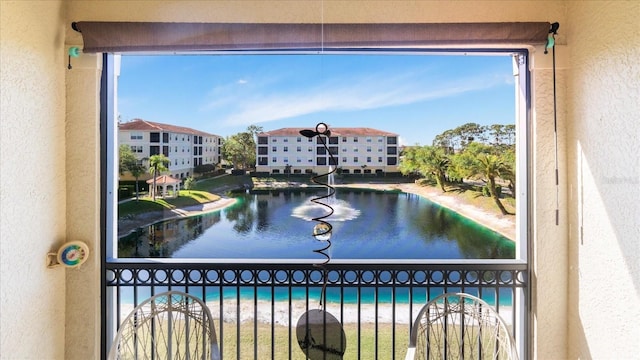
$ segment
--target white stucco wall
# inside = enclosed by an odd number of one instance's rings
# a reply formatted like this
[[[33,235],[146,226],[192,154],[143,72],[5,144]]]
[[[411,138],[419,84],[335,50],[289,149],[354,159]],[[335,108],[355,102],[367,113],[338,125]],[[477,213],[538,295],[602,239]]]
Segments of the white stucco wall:
[[[63,1],[6,1],[0,1],[0,255],[0,359],[63,359],[65,343],[65,268],[47,269],[45,265],[46,254],[57,249],[66,239],[66,216],[65,117],[65,94],[64,79],[66,68],[64,53]]]
[[[571,2],[568,12],[567,40],[571,47],[570,76],[568,83],[568,112],[569,206],[570,216],[569,237],[570,280],[568,312],[569,357],[587,359],[637,359],[640,353],[637,346],[640,336],[640,88],[640,2],[632,1]]]

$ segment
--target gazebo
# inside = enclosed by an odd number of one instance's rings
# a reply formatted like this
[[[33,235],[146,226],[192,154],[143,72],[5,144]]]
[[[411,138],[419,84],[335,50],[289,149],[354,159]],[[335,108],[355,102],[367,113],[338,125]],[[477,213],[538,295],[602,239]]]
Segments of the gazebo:
[[[146,181],[146,183],[150,184],[151,193],[152,197],[156,191],[158,187],[162,187],[162,191],[160,192],[160,196],[165,197],[170,197],[174,198],[178,196],[179,193],[181,180],[172,177],[168,175],[162,175],[155,178],[156,186],[154,190],[153,185],[154,179],[152,178]]]

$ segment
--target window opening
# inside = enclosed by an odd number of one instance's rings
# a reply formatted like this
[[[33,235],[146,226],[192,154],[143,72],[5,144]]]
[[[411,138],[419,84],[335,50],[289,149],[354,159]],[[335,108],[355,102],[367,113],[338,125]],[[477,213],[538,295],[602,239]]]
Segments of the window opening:
[[[489,178],[471,174],[472,170],[460,168],[448,171],[444,175],[444,180],[447,186],[463,185],[474,191],[485,197],[491,197],[496,191],[500,191],[499,199],[505,199],[510,195],[516,197],[508,211],[516,212],[517,226],[513,228],[515,248],[506,260],[527,261],[528,194],[527,137],[528,127],[529,89],[526,51],[517,50],[502,50],[498,51],[487,51],[492,57],[483,53],[477,58],[490,59],[500,58],[508,60],[500,66],[509,66],[510,73],[498,72],[491,82],[477,74],[486,73],[486,68],[474,75],[469,67],[459,66],[458,71],[466,74],[457,82],[448,83],[451,87],[453,93],[448,96],[446,90],[442,96],[448,103],[448,111],[457,114],[458,122],[444,121],[445,112],[434,112],[432,104],[435,100],[428,97],[420,98],[421,91],[408,91],[403,99],[384,99],[384,105],[379,105],[375,115],[382,118],[371,119],[371,110],[360,118],[348,118],[345,114],[356,111],[356,106],[342,114],[339,113],[341,107],[348,106],[343,103],[329,103],[325,110],[302,114],[287,125],[286,118],[268,119],[271,114],[264,112],[265,119],[256,119],[255,113],[251,114],[256,124],[265,132],[259,136],[252,134],[254,142],[264,146],[254,146],[252,153],[253,159],[250,163],[239,166],[238,160],[231,162],[225,157],[228,153],[224,147],[230,144],[224,142],[231,136],[246,130],[247,120],[237,122],[245,127],[232,130],[222,130],[223,120],[195,123],[170,123],[177,117],[172,117],[170,113],[153,112],[151,108],[145,109],[143,114],[136,114],[134,118],[141,118],[170,126],[160,132],[136,130],[127,137],[120,137],[122,143],[117,141],[119,131],[118,126],[123,126],[114,121],[119,113],[135,114],[135,111],[112,108],[103,138],[108,140],[104,148],[107,178],[105,186],[108,194],[111,189],[116,189],[122,178],[118,179],[116,150],[120,144],[131,140],[143,145],[129,145],[135,156],[143,156],[135,162],[144,164],[148,170],[150,166],[149,160],[144,160],[153,156],[163,154],[173,161],[172,173],[179,174],[179,179],[184,179],[184,173],[189,178],[191,173],[201,181],[207,181],[202,176],[208,174],[201,167],[212,165],[214,170],[226,175],[229,168],[237,170],[249,170],[286,177],[303,173],[307,175],[322,172],[321,167],[336,166],[340,168],[338,174],[343,177],[342,181],[351,181],[364,178],[387,178],[394,176],[413,178],[410,183],[420,180],[438,183],[437,171],[433,169],[426,171],[418,166],[409,166],[407,162],[412,161],[419,148],[430,147],[420,151],[434,151],[436,156],[444,156],[449,167],[453,167],[466,159],[461,155],[474,156],[482,156],[486,159],[497,157],[502,153],[509,152],[513,159],[497,159],[503,161],[512,161],[513,177],[505,168],[499,178],[499,187],[488,189]],[[288,158],[283,158],[283,163],[278,163],[278,159],[272,153],[277,151],[277,146],[269,147],[269,139],[274,143],[278,140],[274,137],[270,136],[268,132],[291,127],[311,128],[318,119],[327,122],[336,131],[328,142],[332,144],[343,143],[347,147],[341,147],[340,163],[331,163],[326,156],[315,156],[307,157],[307,163],[297,164],[303,161],[297,157],[295,163],[289,163]],[[202,136],[197,135],[200,131],[208,134],[218,143],[217,158],[195,158],[192,165],[189,157],[170,158],[177,155],[177,151],[169,153],[169,146],[163,146],[162,151],[156,143],[170,143],[170,132],[175,141],[190,142],[193,135],[193,144],[202,144]],[[120,235],[117,196],[111,195],[110,201],[105,201],[107,205],[105,219],[106,224],[105,245],[107,250],[105,254],[107,263],[117,259],[130,259],[135,256],[123,255],[122,251],[133,251],[125,246],[119,248],[118,241]],[[359,140],[367,144],[377,139],[379,156],[377,165],[369,165],[358,163],[358,156],[352,155],[360,149],[354,146],[350,149],[346,143],[358,143]],[[110,56],[107,65],[113,77],[110,81],[117,81],[119,90],[126,89],[125,82],[130,81],[134,64],[123,61],[119,76],[115,75],[116,70],[111,68],[117,57]],[[265,61],[265,66],[273,66],[279,55],[257,55],[253,54],[241,55],[211,55],[214,59],[228,62],[226,67],[222,66],[217,68],[230,69],[231,64],[244,57],[254,57],[259,61]],[[416,58],[434,56],[442,56],[426,53],[398,52],[400,60],[405,66],[395,66],[394,69],[403,69]],[[392,112],[393,108],[401,108],[404,102],[412,101],[427,104],[422,111],[403,111],[401,116]],[[477,115],[472,116],[460,111],[466,108],[503,110],[480,119]],[[224,71],[228,84],[245,85],[248,80],[240,78],[233,79],[232,72]],[[487,90],[495,87],[505,87],[500,98],[501,102],[495,102],[495,97],[489,96]],[[358,106],[366,106],[366,97],[355,96],[351,98],[337,96],[341,101],[363,102]],[[314,80],[320,79],[328,74],[320,71],[309,75],[305,83],[307,87]],[[159,236],[159,230],[148,229],[149,234],[144,235],[142,241],[153,241],[154,236]],[[318,63],[322,60],[325,67],[331,56],[310,56],[306,54],[302,57],[314,59]],[[457,106],[454,97],[463,96],[471,96],[465,106]],[[238,114],[242,114],[239,103],[231,103],[228,110]],[[261,105],[257,96],[245,105],[247,109]],[[149,56],[142,59],[152,64],[166,56]],[[135,69],[138,73],[148,71],[157,76],[152,67],[144,68]],[[377,53],[356,54],[365,57],[373,57],[380,61]],[[455,51],[446,55],[446,61],[457,59]],[[187,127],[190,134],[181,134],[181,130],[169,127]],[[418,73],[429,71],[427,66],[416,66]],[[294,92],[304,96],[305,87],[301,85]],[[202,155],[202,148],[194,147],[194,156]],[[425,126],[424,120],[427,115],[432,119],[430,126]],[[184,56],[172,56],[167,62],[177,61]],[[196,62],[208,60],[208,56],[197,56]],[[183,152],[190,152],[190,145],[185,146],[180,143]],[[405,123],[410,123],[419,117],[420,122],[413,122],[414,126],[404,127]],[[460,88],[460,84],[465,84],[461,93],[455,93],[454,88]],[[335,54],[335,57],[349,58],[351,54]],[[338,147],[334,145],[329,152],[338,154]],[[385,52],[384,56],[395,57],[395,52]],[[501,146],[501,151],[492,151],[491,146]],[[437,259],[428,256],[420,259],[426,261]],[[110,100],[112,105],[116,94],[111,92]],[[372,163],[372,157],[366,157],[366,164]],[[179,225],[171,223],[170,228],[179,229]],[[270,256],[276,256],[283,251],[276,250]],[[349,66],[360,66],[357,61],[353,61]],[[217,160],[215,164],[205,163],[210,159]],[[225,210],[220,210],[220,217],[225,218]],[[490,257],[478,258],[490,261],[496,258]],[[135,119],[124,119],[123,125]],[[372,152],[371,146],[366,146],[366,152]],[[316,155],[325,155],[323,150],[319,150]],[[207,229],[203,228],[196,233],[201,234]],[[333,92],[340,94],[339,89],[333,88]],[[404,173],[405,169],[405,164],[411,170]],[[148,252],[141,257],[152,257]],[[131,182],[132,171],[127,174]],[[215,99],[209,99],[212,103],[215,107]],[[313,147],[309,146],[307,151],[312,152]],[[297,56],[288,54],[284,57],[295,57]],[[122,106],[128,102],[118,101]],[[301,138],[296,137],[296,142],[301,142]],[[187,239],[187,244],[192,241],[197,239]],[[402,84],[408,87],[416,84]],[[125,91],[136,92],[134,88]],[[124,90],[120,96],[127,96]],[[181,165],[190,165],[185,167],[178,165],[178,159]],[[185,259],[196,257],[187,255]],[[123,55],[124,59],[132,55]],[[379,133],[370,133],[371,129]],[[289,142],[285,136],[283,142]],[[301,147],[296,147],[297,151],[301,151]],[[146,82],[137,81],[138,85]],[[180,79],[186,78],[183,73]],[[198,77],[192,73],[193,79]],[[385,95],[384,91],[377,95]],[[292,168],[284,169],[285,165]],[[333,98],[325,101],[335,101]],[[384,77],[377,77],[378,81]],[[504,95],[509,91],[511,95]],[[284,152],[289,149],[284,147]],[[162,132],[162,140],[159,139]]]

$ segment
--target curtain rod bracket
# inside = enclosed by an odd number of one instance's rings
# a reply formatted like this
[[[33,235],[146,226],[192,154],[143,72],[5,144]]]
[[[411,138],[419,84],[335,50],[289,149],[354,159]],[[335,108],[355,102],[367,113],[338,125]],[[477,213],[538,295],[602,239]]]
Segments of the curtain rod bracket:
[[[549,48],[553,48],[555,45],[555,37],[559,28],[559,22],[555,22],[551,24],[550,23],[550,27],[544,52],[544,54],[547,54]]]

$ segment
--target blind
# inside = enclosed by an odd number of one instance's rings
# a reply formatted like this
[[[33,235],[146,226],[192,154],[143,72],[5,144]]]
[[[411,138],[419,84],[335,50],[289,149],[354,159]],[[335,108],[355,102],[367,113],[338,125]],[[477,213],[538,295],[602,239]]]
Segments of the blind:
[[[550,28],[550,22],[469,23],[442,23],[360,24],[292,24],[196,23],[136,22],[81,22],[73,22],[72,27],[83,35],[84,46],[83,51],[87,53],[108,52],[214,51],[235,50],[278,50],[385,47],[398,46],[496,45],[541,45],[546,43]]]

